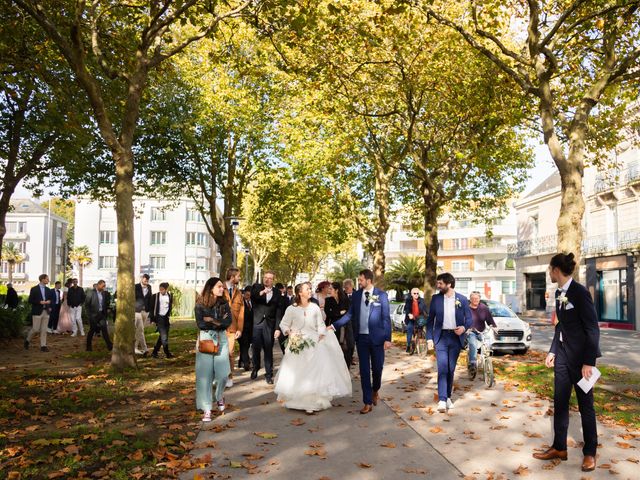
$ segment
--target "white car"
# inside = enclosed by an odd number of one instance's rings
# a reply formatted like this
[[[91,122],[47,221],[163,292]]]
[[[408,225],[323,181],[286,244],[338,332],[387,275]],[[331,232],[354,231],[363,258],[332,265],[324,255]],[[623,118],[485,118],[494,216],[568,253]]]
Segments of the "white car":
[[[532,334],[531,329],[528,323],[520,319],[508,306],[496,301],[483,299],[481,302],[487,305],[497,326],[497,331],[491,348],[495,351],[514,351],[517,353],[526,353],[531,345]]]
[[[406,332],[406,325],[404,322],[405,318],[404,307],[404,303],[391,303],[390,307],[391,311],[392,328],[397,331]]]

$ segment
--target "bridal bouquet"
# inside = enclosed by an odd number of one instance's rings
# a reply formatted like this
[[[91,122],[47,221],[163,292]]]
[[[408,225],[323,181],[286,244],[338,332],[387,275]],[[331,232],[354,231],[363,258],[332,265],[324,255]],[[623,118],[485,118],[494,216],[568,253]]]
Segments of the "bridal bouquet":
[[[289,335],[285,344],[285,347],[289,349],[292,353],[297,354],[301,352],[306,348],[315,346],[315,342],[312,340],[304,337],[300,332],[296,332],[292,331]]]

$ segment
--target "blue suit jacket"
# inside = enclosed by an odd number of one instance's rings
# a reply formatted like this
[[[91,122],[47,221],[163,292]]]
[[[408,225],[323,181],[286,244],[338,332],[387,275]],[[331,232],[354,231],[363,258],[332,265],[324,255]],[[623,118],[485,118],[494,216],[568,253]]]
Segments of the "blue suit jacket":
[[[435,345],[440,341],[442,332],[444,316],[444,294],[438,293],[433,296],[430,304],[429,313],[427,320],[427,338],[433,340]],[[455,312],[456,326],[464,326],[466,330],[472,327],[472,317],[468,299],[463,295],[455,293],[456,302],[461,305],[456,305]],[[458,336],[461,346],[464,346],[465,335]]]
[[[387,293],[375,287],[372,294],[379,297],[378,302],[372,302],[370,306],[370,312],[368,321],[369,331],[369,338],[372,344],[377,345],[382,345],[386,341],[391,341],[391,327],[390,308]],[[345,315],[332,325],[337,329],[345,325],[351,320],[354,336],[357,342],[360,331],[360,309],[364,290],[360,289],[352,295],[351,303],[349,309]]]

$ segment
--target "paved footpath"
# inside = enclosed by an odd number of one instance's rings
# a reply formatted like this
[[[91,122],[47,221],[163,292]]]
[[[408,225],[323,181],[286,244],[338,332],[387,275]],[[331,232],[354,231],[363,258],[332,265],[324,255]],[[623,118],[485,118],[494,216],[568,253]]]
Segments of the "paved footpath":
[[[451,479],[459,478],[474,479],[594,479],[605,478],[640,479],[640,432],[599,424],[600,441],[604,446],[599,451],[599,464],[603,467],[587,475],[580,471],[582,456],[579,443],[581,436],[577,411],[571,415],[569,461],[558,463],[537,461],[530,456],[551,440],[552,418],[548,413],[550,402],[518,390],[516,385],[500,384],[488,390],[481,381],[469,382],[461,368],[454,396],[455,408],[447,414],[436,413],[434,398],[436,390],[435,370],[432,360],[408,356],[394,347],[387,356],[381,393],[383,399],[370,415],[360,415],[361,399],[358,379],[355,375],[353,399],[337,400],[334,408],[312,416],[282,408],[262,376],[253,383],[245,373],[236,377],[236,385],[226,393],[227,402],[232,405],[229,412],[202,426],[193,454],[208,463],[209,467],[184,473],[181,479],[222,478],[245,478],[255,475],[271,479],[383,479],[398,480],[424,478]]]

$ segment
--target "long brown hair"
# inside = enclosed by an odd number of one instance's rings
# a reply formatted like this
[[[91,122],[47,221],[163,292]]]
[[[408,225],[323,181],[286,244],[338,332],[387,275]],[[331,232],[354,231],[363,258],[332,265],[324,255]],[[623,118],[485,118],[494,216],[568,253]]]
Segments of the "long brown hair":
[[[196,297],[196,303],[204,306],[210,308],[214,306],[219,303],[223,303],[227,300],[222,296],[218,297],[213,294],[213,289],[218,282],[221,282],[221,279],[217,277],[210,277],[205,284],[201,293]]]

